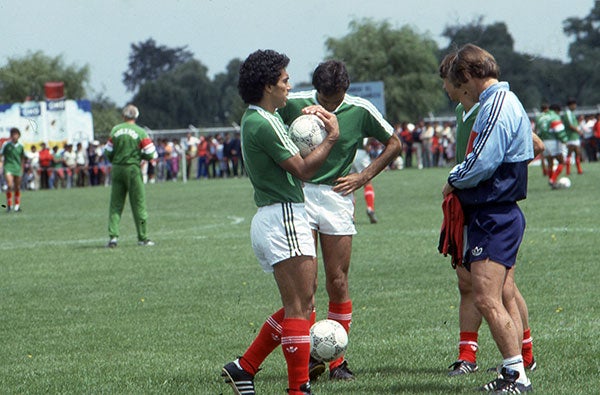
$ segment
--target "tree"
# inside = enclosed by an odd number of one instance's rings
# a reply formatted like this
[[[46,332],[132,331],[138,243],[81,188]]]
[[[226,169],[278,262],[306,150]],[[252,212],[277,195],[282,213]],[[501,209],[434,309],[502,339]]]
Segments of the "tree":
[[[74,65],[66,66],[62,56],[52,57],[45,55],[40,50],[36,52],[29,52],[23,57],[8,58],[6,66],[0,68],[0,102],[8,103],[15,102],[22,102],[28,97],[34,100],[44,100],[44,83],[52,81],[64,81],[66,99],[80,99],[86,96],[86,87],[89,82],[89,66],[78,67]]]
[[[123,82],[129,92],[134,92],[145,83],[155,81],[163,74],[171,71],[178,66],[192,60],[193,56],[192,53],[186,50],[187,46],[181,47],[169,48],[163,45],[157,46],[156,42],[150,37],[146,41],[131,45],[131,51],[129,58],[128,71],[123,73]]]
[[[329,38],[325,41],[329,57],[342,60],[346,63],[351,81],[358,82],[380,80],[384,81],[387,118],[395,121],[415,121],[437,110],[444,102],[444,95],[437,73],[437,57],[438,47],[434,40],[425,35],[421,35],[408,26],[398,29],[394,28],[387,22],[378,23],[369,19],[355,20],[350,23],[350,33],[341,39]]]
[[[190,124],[197,125],[214,125],[218,120],[214,118],[217,113],[216,92],[213,85],[207,75],[207,68],[197,60],[191,60],[163,74],[154,81],[143,83],[132,101],[140,108],[140,115],[139,122],[147,127],[164,129],[173,128],[187,128]]]
[[[227,67],[226,72],[217,74],[213,81],[215,91],[219,93],[217,97],[218,107],[218,111],[216,117],[218,122],[224,125],[230,124],[233,122],[240,123],[241,119],[246,107],[238,93],[237,85],[239,76],[239,69],[242,61],[237,58],[230,61]]]
[[[596,104],[600,103],[600,76],[598,72],[598,66],[600,63],[600,2],[596,1],[589,15],[583,18],[568,18],[563,23],[563,29],[567,36],[575,37],[569,48],[569,54],[571,62],[565,69],[565,76],[568,81],[568,91],[569,95],[577,98],[580,104]]]
[[[441,51],[439,58],[440,60],[448,53],[468,43],[472,43],[486,49],[494,56],[500,67],[501,79],[509,82],[511,87],[526,109],[539,109],[541,102],[559,102],[564,92],[565,84],[562,75],[563,64],[559,61],[520,53],[514,51],[514,41],[504,21],[487,25],[483,24],[483,17],[481,16],[465,25],[445,27],[443,34],[449,41],[449,45]],[[449,103],[449,107],[454,108],[455,103]]]
[[[107,140],[113,127],[114,126],[122,121],[120,110],[113,101],[99,93],[96,97],[91,100],[91,105],[94,124],[94,135],[97,140]]]

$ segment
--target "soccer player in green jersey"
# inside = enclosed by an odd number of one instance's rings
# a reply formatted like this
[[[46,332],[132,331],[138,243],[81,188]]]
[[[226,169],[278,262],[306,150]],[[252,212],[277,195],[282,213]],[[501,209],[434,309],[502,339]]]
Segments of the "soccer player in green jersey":
[[[289,76],[286,70],[289,60],[287,56],[271,50],[259,50],[249,55],[240,68],[238,89],[242,98],[249,106],[242,118],[241,127],[242,152],[246,171],[254,189],[254,199],[258,209],[251,223],[251,241],[256,256],[264,271],[273,274],[279,290],[283,308],[271,315],[262,326],[256,338],[241,357],[223,366],[222,375],[231,386],[236,394],[255,395],[254,378],[264,360],[276,347],[281,346],[287,364],[288,378],[288,394],[311,394],[309,375],[310,338],[309,333],[313,312],[317,270],[315,249],[304,205],[302,181],[310,179],[324,162],[339,136],[339,129],[336,116],[326,111],[320,106],[310,106],[304,112],[315,114],[323,121],[328,134],[323,143],[303,159],[287,134],[286,128],[276,109],[285,106],[290,88]]]
[[[128,194],[137,232],[138,244],[142,246],[151,246],[155,243],[148,239],[147,230],[147,214],[145,198],[145,191],[140,166],[141,160],[151,160],[157,157],[156,149],[152,141],[148,136],[145,130],[135,123],[140,111],[134,105],[128,104],[122,111],[124,122],[115,126],[112,130],[105,148],[105,155],[112,164],[111,177],[112,182],[109,213],[109,242],[106,247],[112,248],[116,247],[119,235],[119,225],[124,206],[125,200]]]
[[[349,332],[352,319],[352,303],[349,292],[348,279],[353,236],[356,232],[354,221],[354,207],[353,192],[366,184],[384,169],[400,152],[401,144],[392,127],[368,100],[346,94],[350,81],[344,62],[331,60],[320,64],[314,71],[312,82],[315,90],[291,93],[286,106],[278,110],[286,124],[291,124],[307,106],[320,105],[337,116],[340,130],[340,137],[324,164],[304,186],[307,211],[315,242],[320,242],[326,277],[326,289],[329,297],[328,318],[337,321]],[[351,168],[357,149],[363,145],[363,138],[372,137],[384,144],[384,150],[372,163],[359,173],[350,173]],[[355,377],[347,366],[347,362],[343,357],[329,364],[330,378],[337,380],[351,380]],[[311,360],[311,379],[315,379],[325,371],[325,363]]]
[[[567,153],[565,163],[567,177],[571,172],[571,156],[575,153],[575,161],[578,174],[583,174],[581,163],[581,138],[584,134],[580,129],[578,120],[574,113],[574,112],[577,107],[577,102],[573,97],[567,100],[567,107],[563,114],[562,119],[567,136]]]
[[[20,188],[25,159],[24,147],[19,141],[21,134],[19,128],[10,128],[10,139],[3,144],[0,150],[0,156],[2,159],[0,162],[3,166],[3,172],[7,186],[6,194],[7,202],[7,212],[11,212],[13,208],[12,200],[14,192],[14,211],[17,212],[21,211],[20,204],[20,199],[21,195]]]
[[[460,296],[459,309],[459,354],[457,360],[449,366],[450,370],[449,376],[457,376],[476,372],[478,368],[476,361],[476,354],[478,350],[478,332],[482,322],[482,315],[476,307],[474,302],[470,272],[462,265],[457,265],[455,269],[457,276]],[[460,163],[464,161],[467,151],[471,150],[472,140],[475,136],[472,132],[474,123],[479,111],[479,102],[474,101],[464,90],[456,87],[448,80],[448,71],[456,55],[452,52],[442,60],[439,68],[440,76],[443,80],[444,89],[452,101],[458,102],[455,112],[457,121],[456,128],[456,162]],[[520,313],[523,326],[522,353],[526,369],[533,370],[537,367],[533,356],[531,332],[529,326],[528,308],[522,295],[514,282],[514,271],[510,271],[506,290],[514,288],[514,300]],[[532,134],[534,141],[534,150],[536,156],[544,150],[538,135]]]

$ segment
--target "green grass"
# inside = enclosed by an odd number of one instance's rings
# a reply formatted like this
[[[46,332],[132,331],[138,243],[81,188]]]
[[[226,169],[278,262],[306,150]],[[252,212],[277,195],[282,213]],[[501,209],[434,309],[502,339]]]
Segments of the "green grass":
[[[261,272],[250,246],[249,225],[255,211],[250,183],[245,179],[147,185],[150,237],[158,243],[154,248],[138,248],[129,206],[124,213],[119,247],[114,250],[105,249],[109,189],[101,187],[69,190],[29,192],[23,194],[23,214],[0,214],[0,394],[84,394],[97,393],[144,394],[229,394],[231,389],[218,378],[221,366],[244,351],[267,316],[281,305],[273,278]],[[313,386],[315,394],[416,394],[469,393],[492,377],[484,372],[460,378],[446,378],[446,368],[456,357],[458,330],[456,278],[448,260],[436,252],[441,218],[441,189],[449,169],[389,171],[374,180],[380,224],[369,225],[362,196],[357,195],[357,227],[351,267],[351,289],[355,311],[347,356],[358,379],[350,384],[318,380]],[[530,375],[537,393],[585,394],[597,392],[600,367],[600,309],[598,305],[598,185],[600,164],[586,165],[584,176],[572,176],[573,186],[568,190],[551,191],[537,166],[531,168],[529,196],[521,205],[528,222],[517,270],[517,281],[528,303],[538,370]],[[256,380],[258,394],[282,394],[287,385],[285,363],[279,349],[268,358]],[[484,369],[501,361],[485,323],[480,331],[479,363]],[[317,294],[318,319],[324,318],[327,301],[322,285]]]

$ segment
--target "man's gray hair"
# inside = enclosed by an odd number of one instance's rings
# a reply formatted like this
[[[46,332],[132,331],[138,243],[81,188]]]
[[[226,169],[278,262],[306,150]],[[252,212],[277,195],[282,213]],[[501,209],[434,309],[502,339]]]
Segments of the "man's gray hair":
[[[122,114],[125,119],[131,120],[135,120],[137,119],[139,115],[139,111],[137,107],[131,104],[127,104],[123,109]]]

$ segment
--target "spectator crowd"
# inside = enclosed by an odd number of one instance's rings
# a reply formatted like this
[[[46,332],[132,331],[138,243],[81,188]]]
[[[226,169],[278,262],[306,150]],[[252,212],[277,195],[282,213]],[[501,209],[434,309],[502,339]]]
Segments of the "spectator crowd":
[[[158,159],[143,163],[144,182],[151,183],[166,181],[175,181],[184,177],[189,180],[194,179],[224,178],[244,176],[244,171],[240,137],[239,133],[224,133],[196,136],[190,132],[183,139],[163,138],[156,138],[155,143],[158,155]],[[102,144],[95,139],[86,149],[82,143],[48,147],[45,143],[30,146],[26,154],[27,158],[21,188],[29,190],[68,188],[89,186],[110,185],[110,163],[105,157]],[[403,143],[403,151],[400,157],[391,164],[390,169],[444,167],[455,164],[455,122],[420,121],[415,124],[406,122],[395,125],[395,132]],[[579,126],[582,132],[581,144],[584,161],[597,162],[600,155],[600,114],[578,115]],[[366,147],[371,157],[378,157],[383,147],[376,141],[370,140]],[[0,180],[1,187],[5,189],[4,180]],[[535,130],[534,119],[531,126]]]

